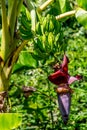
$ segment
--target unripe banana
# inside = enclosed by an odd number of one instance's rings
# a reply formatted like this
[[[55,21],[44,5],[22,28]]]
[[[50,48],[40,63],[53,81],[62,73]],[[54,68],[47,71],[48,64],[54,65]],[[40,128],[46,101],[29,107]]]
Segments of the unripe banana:
[[[43,31],[45,34],[46,28],[47,21],[45,16],[43,23]]]
[[[47,35],[43,34],[42,39],[42,45],[44,50],[46,51],[46,40],[47,42],[46,36]]]
[[[51,33],[54,29],[54,25],[52,21],[50,19],[49,24],[49,30]]]
[[[40,35],[42,34],[41,27],[41,25],[39,21],[36,25],[36,33]]]
[[[54,40],[54,36],[51,31],[48,36],[48,44],[49,44],[51,51],[53,48]]]

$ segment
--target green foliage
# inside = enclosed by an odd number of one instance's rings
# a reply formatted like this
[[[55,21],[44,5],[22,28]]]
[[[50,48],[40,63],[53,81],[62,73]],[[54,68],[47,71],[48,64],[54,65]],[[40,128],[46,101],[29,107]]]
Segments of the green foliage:
[[[0,114],[0,130],[11,130],[16,128],[21,125],[22,121],[22,115],[17,113],[2,113],[4,114]]]
[[[47,76],[52,72],[52,71],[49,65],[45,66],[45,65],[40,66],[40,68],[30,70],[25,70],[16,74],[13,74],[11,78],[11,86],[9,94],[12,105],[12,112],[23,112],[23,117],[22,128],[19,129],[37,129],[35,130],[44,129],[53,129],[58,130],[56,129],[68,130],[77,129],[81,130],[85,130],[87,127],[87,112],[86,107],[87,101],[86,97],[87,93],[87,73],[86,69],[87,63],[87,39],[86,37],[87,33],[85,29],[84,31],[84,28],[79,26],[75,20],[75,24],[71,24],[71,22],[73,22],[73,18],[72,20],[70,19],[71,21],[70,21],[62,26],[63,28],[65,38],[64,41],[66,40],[67,42],[67,47],[66,52],[70,60],[69,67],[69,71],[70,75],[74,75],[79,74],[83,76],[83,80],[78,83],[74,83],[71,87],[74,91],[72,95],[72,99],[70,115],[69,120],[67,125],[65,126],[62,121],[57,101],[57,97],[56,92],[55,93],[54,89],[56,86],[48,82]],[[36,88],[36,92],[32,93],[30,96],[26,98],[23,93],[22,88],[23,85],[29,86],[33,86]],[[48,62],[49,60],[50,59],[45,60]],[[52,119],[53,117],[53,121],[52,123]]]
[[[61,9],[61,13],[68,12],[66,11],[70,11],[70,9],[71,9],[69,0],[59,0],[60,7]]]
[[[0,30],[2,26],[2,22],[1,13],[1,8],[0,11]]]
[[[86,99],[87,91],[87,54],[87,32],[80,24],[87,28],[86,19],[87,15],[85,10],[78,9],[76,13],[76,17],[80,25],[73,17],[61,22],[57,21],[54,16],[61,13],[61,12],[65,12],[71,9],[70,4],[68,0],[61,0],[63,1],[57,0],[50,5],[49,5],[46,10],[42,13],[38,15],[37,20],[36,29],[34,33],[32,33],[31,28],[31,22],[30,13],[26,11],[23,5],[19,19],[18,23],[19,33],[21,37],[21,40],[28,39],[33,39],[29,43],[20,54],[18,61],[14,66],[12,75],[10,81],[9,96],[9,100],[11,103],[11,112],[19,112],[23,113],[23,119],[22,126],[17,130],[27,130],[31,129],[36,130],[63,130],[72,130],[76,129],[83,130],[87,129],[87,97]],[[59,107],[57,101],[57,96],[55,90],[55,85],[51,84],[48,80],[48,75],[52,72],[52,68],[55,63],[60,63],[62,55],[64,54],[65,51],[70,60],[69,67],[69,73],[72,75],[80,74],[83,75],[82,81],[78,83],[74,83],[71,87],[75,91],[72,95],[72,99],[70,116],[67,126],[64,125],[59,111]],[[25,97],[25,94],[22,89],[23,86],[32,86],[36,88],[36,91],[31,94],[27,97]],[[83,5],[83,1],[78,1],[78,5],[81,2]],[[44,2],[42,1],[33,1],[36,2]],[[14,123],[11,122],[12,127]],[[59,5],[60,2],[60,7]]]
[[[86,10],[87,10],[87,0],[76,0],[78,4],[78,6]]]
[[[14,66],[13,71],[13,73],[24,69],[36,68],[37,66],[37,61],[34,59],[33,58],[29,52],[27,51],[22,51],[20,54],[18,61]]]
[[[78,8],[76,14],[75,14],[77,19],[79,23],[85,27],[86,30],[87,28],[87,11],[84,10],[80,8]]]

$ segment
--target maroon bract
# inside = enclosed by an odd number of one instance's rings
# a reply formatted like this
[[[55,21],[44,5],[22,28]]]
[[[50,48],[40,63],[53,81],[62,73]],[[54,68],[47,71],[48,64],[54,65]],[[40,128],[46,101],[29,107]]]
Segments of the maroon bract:
[[[72,83],[77,80],[80,80],[81,78],[81,76],[77,75],[76,77],[70,76],[68,73],[68,66],[69,60],[67,56],[65,54],[63,60],[63,61],[61,65],[60,64],[60,68],[58,65],[58,69],[56,65],[56,69],[54,68],[56,71],[52,74],[49,76],[48,77],[49,80],[53,83],[59,86],[61,85],[59,84],[68,84],[68,85]]]
[[[60,111],[61,112],[64,123],[66,124],[68,119],[70,108],[71,100],[71,96],[72,90],[69,86],[70,84],[77,80],[80,80],[81,78],[82,77],[78,75],[74,77],[69,75],[68,70],[68,66],[69,60],[67,56],[65,54],[63,60],[63,61],[61,65],[59,66],[60,65],[55,65],[54,68],[54,73],[49,76],[48,77],[49,80],[53,83],[58,86],[56,89],[57,95],[58,93],[58,99]]]

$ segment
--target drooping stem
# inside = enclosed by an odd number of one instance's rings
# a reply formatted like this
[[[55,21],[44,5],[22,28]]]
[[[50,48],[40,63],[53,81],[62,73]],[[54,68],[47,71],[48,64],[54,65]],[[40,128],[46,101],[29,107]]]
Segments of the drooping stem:
[[[46,2],[41,5],[38,9],[39,12],[43,11],[50,3],[54,1],[55,0],[47,0]]]
[[[3,69],[4,70],[5,74],[8,79],[10,76],[14,64],[17,61],[20,52],[23,48],[28,43],[28,40],[24,40],[21,44],[13,53],[9,58],[7,61]],[[11,62],[9,63],[9,62]],[[9,65],[10,64],[10,65]]]
[[[70,16],[75,15],[76,11],[77,10],[71,10],[73,11],[66,12],[57,16],[56,15],[56,20],[59,20],[66,17]]]
[[[16,61],[18,57],[20,52],[23,48],[28,42],[28,40],[24,40],[21,44],[16,50],[14,53],[12,60],[12,64],[11,62],[12,66],[13,66],[13,65]]]

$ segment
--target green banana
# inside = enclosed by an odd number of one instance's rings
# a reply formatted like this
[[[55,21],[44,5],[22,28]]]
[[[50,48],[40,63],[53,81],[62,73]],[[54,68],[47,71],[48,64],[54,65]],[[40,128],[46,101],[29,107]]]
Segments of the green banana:
[[[42,39],[42,45],[45,52],[46,50],[46,43],[47,39],[45,34],[43,34]]]
[[[43,29],[44,34],[46,30],[46,25],[47,23],[46,16],[43,21],[43,25],[42,23]]]
[[[36,33],[40,35],[42,35],[41,26],[40,22],[39,21],[36,25]]]
[[[28,35],[21,34],[19,35],[23,38],[22,39],[28,40],[26,39],[31,39],[33,37],[33,33],[29,33]]]
[[[48,43],[50,47],[51,51],[53,48],[54,40],[54,36],[52,32],[51,31],[48,35]]]
[[[50,20],[49,23],[49,30],[50,32],[54,31],[54,25],[52,20]]]
[[[41,38],[37,38],[34,42],[35,47],[37,50],[37,48],[42,52],[44,52],[44,50]]]
[[[21,22],[23,27],[26,29],[30,29],[31,27],[31,23],[23,17],[22,19],[21,17]]]
[[[20,26],[20,32],[25,35],[29,35],[27,34],[31,33],[31,28],[28,30],[26,29],[22,26]]]

